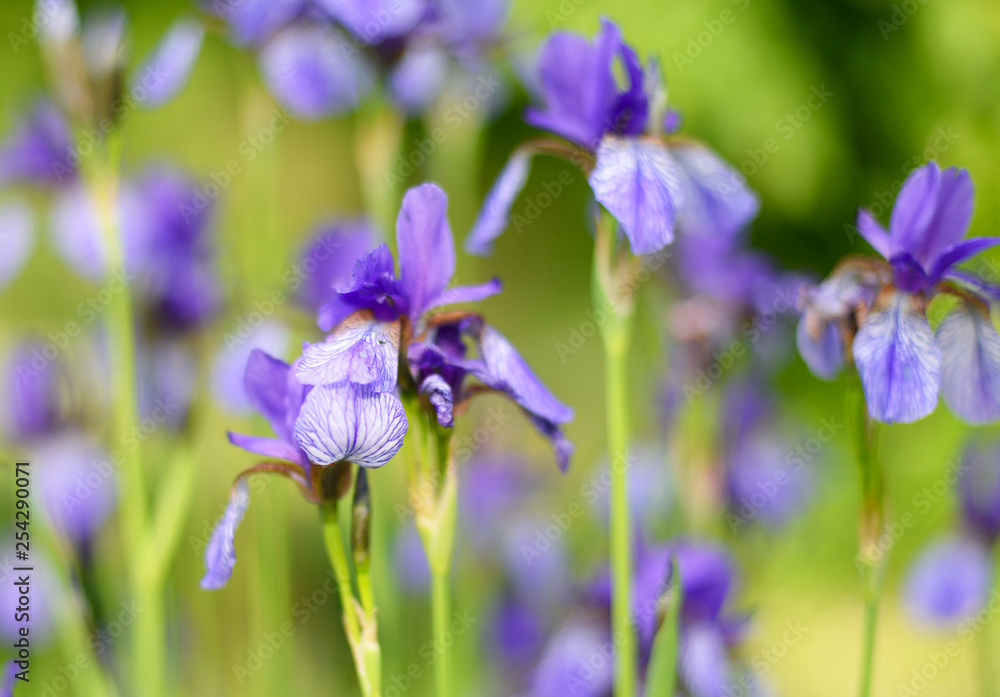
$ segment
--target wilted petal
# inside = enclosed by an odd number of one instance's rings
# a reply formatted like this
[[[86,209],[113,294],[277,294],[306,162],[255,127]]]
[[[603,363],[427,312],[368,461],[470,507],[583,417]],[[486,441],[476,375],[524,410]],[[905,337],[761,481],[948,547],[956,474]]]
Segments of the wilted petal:
[[[745,178],[735,169],[707,148],[695,145],[682,145],[669,149],[684,176],[683,182],[684,190],[683,205],[678,214],[678,226],[684,234],[699,236],[715,236],[732,237],[748,225],[757,214],[760,206],[759,198],[747,185]]]
[[[923,310],[914,306],[914,300],[904,293],[895,293],[882,304],[876,306],[859,330],[853,344],[853,354],[863,386],[869,412],[875,420],[887,423],[916,421],[930,414],[936,407],[941,377],[941,352]]]
[[[346,111],[356,106],[367,89],[369,81],[368,68],[363,62],[362,56],[335,31],[318,25],[293,25],[282,30],[268,42],[259,55],[262,72],[269,87],[279,101],[299,118],[314,120]]]
[[[0,290],[12,281],[26,261],[32,249],[34,240],[34,221],[30,208],[21,201],[8,201],[0,205]]]
[[[533,153],[527,149],[518,149],[513,154],[489,191],[472,229],[465,242],[465,248],[468,253],[479,255],[488,255],[492,250],[494,241],[506,228],[511,208],[526,182],[530,171],[531,160]]]
[[[988,315],[970,306],[963,306],[950,313],[943,319],[936,332],[936,338],[941,351],[941,392],[949,407],[958,415],[968,422],[974,424],[986,424],[1000,419],[1000,338]]]
[[[133,76],[132,89],[135,94],[141,89],[145,97],[138,101],[145,107],[152,108],[162,105],[183,88],[189,77],[201,47],[204,32],[200,23],[190,20],[182,20],[175,23],[161,41],[152,54]]]
[[[859,232],[872,247],[875,251],[888,260],[892,255],[892,242],[888,233],[877,220],[871,212],[866,209],[859,209],[856,226]]]
[[[400,264],[400,282],[408,300],[407,312],[412,319],[418,318],[444,290],[452,278],[455,266],[455,254],[451,230],[447,217],[447,195],[438,185],[426,183],[406,191],[397,220],[397,240]]]
[[[423,380],[420,386],[420,393],[428,397],[431,404],[435,409],[437,421],[442,426],[448,428],[453,427],[454,423],[453,412],[453,394],[451,388],[441,375],[433,374]]]
[[[393,390],[397,381],[400,326],[398,322],[383,322],[373,319],[368,311],[362,311],[346,319],[325,342],[314,344],[306,348],[302,357],[296,364],[296,376],[303,385],[329,385],[346,381],[360,385],[370,386],[374,391],[383,392]]]
[[[250,501],[247,480],[241,477],[234,485],[228,505],[222,517],[217,523],[205,551],[206,572],[200,583],[202,589],[218,589],[224,587],[231,576],[236,560],[234,540],[236,530],[243,518]]]
[[[312,462],[319,464],[331,464],[344,459],[363,467],[379,467],[389,461],[401,447],[408,424],[402,404],[398,398],[388,393],[368,393],[349,384],[337,386],[322,385],[315,388],[307,396],[295,425],[295,438]]]
[[[960,537],[946,537],[931,544],[915,562],[906,581],[905,596],[907,607],[917,620],[930,625],[945,627],[956,624],[974,615],[982,609],[988,598],[992,584],[992,562],[989,550],[976,540]]]
[[[672,241],[675,221],[679,210],[685,202],[682,187],[682,175],[664,145],[652,139],[628,138],[607,135],[601,142],[597,152],[596,166],[588,179],[597,200],[617,219],[629,241],[633,254],[647,254],[656,252]]]
[[[831,321],[821,321],[813,322],[808,315],[804,315],[799,321],[796,332],[796,342],[800,354],[812,372],[818,377],[825,380],[832,380],[843,367],[845,350],[842,338],[835,322]],[[818,337],[813,335],[813,324],[819,331]]]

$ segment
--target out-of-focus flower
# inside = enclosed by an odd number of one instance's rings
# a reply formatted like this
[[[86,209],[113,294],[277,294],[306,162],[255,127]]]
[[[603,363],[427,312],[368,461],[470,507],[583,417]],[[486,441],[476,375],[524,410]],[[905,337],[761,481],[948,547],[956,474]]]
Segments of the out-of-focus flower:
[[[919,557],[909,572],[905,589],[906,604],[911,614],[921,622],[931,626],[945,627],[954,625],[974,615],[982,609],[988,599],[993,579],[993,560],[989,550],[981,541],[965,536],[945,536],[932,543]]]
[[[34,221],[31,211],[25,203],[15,200],[0,203],[0,246],[4,252],[0,259],[0,290],[14,279],[27,260],[32,250],[34,239]]]
[[[330,421],[329,413],[337,413],[337,403],[358,392],[386,405],[387,429],[406,428],[400,403],[393,393],[397,387],[400,356],[404,357],[411,388],[424,397],[442,427],[452,427],[454,414],[481,389],[465,385],[465,376],[474,377],[487,388],[505,394],[521,407],[539,431],[553,441],[560,466],[566,467],[572,448],[558,426],[572,419],[572,410],[553,396],[504,337],[475,314],[465,312],[431,313],[443,305],[481,300],[500,291],[496,280],[477,286],[448,288],[454,272],[455,254],[446,214],[447,197],[437,185],[425,184],[406,192],[396,226],[401,269],[397,279],[393,257],[384,244],[357,261],[350,283],[320,310],[320,327],[334,329],[325,342],[306,347],[295,373],[301,383],[316,386],[306,399],[296,426],[296,437],[313,461],[321,465],[344,459],[344,444],[355,441],[348,423]],[[479,358],[467,358],[466,338],[478,348]]]
[[[4,376],[5,401],[3,407],[3,420],[5,435],[14,440],[22,442],[52,433],[64,425],[65,419],[60,399],[61,363],[47,355],[45,343],[26,339],[15,347],[7,360]]]
[[[1000,536],[1000,446],[985,447],[972,445],[964,453],[962,462],[963,466],[958,486],[963,522],[970,531],[992,546]]]
[[[315,232],[301,253],[298,263],[304,278],[296,296],[298,303],[314,312],[318,312],[320,308],[335,297],[338,289],[348,284],[357,259],[376,246],[379,236],[370,222],[363,219],[325,223]]]
[[[396,576],[403,590],[414,595],[423,595],[431,586],[431,574],[425,550],[416,525],[411,522],[403,527],[396,537],[393,546],[393,552]]]
[[[654,253],[673,241],[675,228],[692,235],[732,236],[756,216],[760,203],[740,174],[705,147],[688,140],[662,136],[665,122],[674,127],[676,119],[666,117],[663,85],[658,65],[653,61],[644,72],[635,51],[623,42],[618,26],[605,19],[593,44],[578,35],[554,32],[540,53],[538,71],[544,107],[527,111],[527,122],[569,140],[526,144],[516,151],[491,189],[465,246],[471,253],[488,254],[495,238],[504,230],[514,200],[526,182],[532,156],[541,153],[565,157],[583,168],[597,200],[618,220],[634,254]],[[619,68],[628,86],[621,87],[616,74]]]
[[[37,485],[45,503],[46,511],[63,535],[80,546],[94,537],[113,511],[116,497],[114,471],[107,454],[98,444],[78,432],[66,431],[41,440],[32,448],[32,461],[37,463],[36,476]]]
[[[71,150],[72,136],[63,116],[51,102],[44,98],[38,100],[29,111],[20,118],[14,130],[0,145],[0,187],[21,183],[46,187],[68,183],[76,178],[76,168],[67,166],[66,172],[61,171],[56,165],[64,162]]]
[[[268,355],[279,356],[286,354],[289,338],[289,333],[285,326],[275,321],[268,320],[251,330],[249,336],[226,335],[222,346],[217,351],[212,366],[212,390],[214,398],[222,406],[233,413],[247,413],[251,411],[252,405],[244,387],[244,374],[251,352],[258,349]]]
[[[849,352],[861,378],[869,412],[874,420],[885,422],[913,422],[930,414],[936,408],[939,390],[954,413],[970,423],[981,424],[1000,419],[1000,337],[990,320],[989,303],[1000,291],[956,265],[1000,242],[1000,236],[963,239],[972,216],[973,188],[968,172],[953,167],[942,171],[933,161],[910,174],[899,193],[887,233],[867,210],[859,213],[857,229],[886,261],[851,258],[842,263],[824,283],[804,297],[805,310],[798,332],[799,351],[817,375],[827,378],[839,370]],[[935,333],[925,315],[929,302],[940,293],[958,299],[958,307],[945,316]]]

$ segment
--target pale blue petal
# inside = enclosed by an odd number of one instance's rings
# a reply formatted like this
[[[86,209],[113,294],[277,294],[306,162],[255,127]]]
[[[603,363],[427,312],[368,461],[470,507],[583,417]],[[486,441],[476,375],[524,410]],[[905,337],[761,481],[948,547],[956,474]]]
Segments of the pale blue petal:
[[[936,406],[941,378],[941,352],[922,308],[914,306],[915,300],[903,293],[895,293],[875,308],[862,325],[853,343],[853,355],[863,384],[869,412],[875,420],[888,423],[917,421],[933,412]]]
[[[149,108],[160,106],[182,89],[187,82],[201,47],[204,33],[200,23],[190,20],[180,20],[172,26],[156,48],[134,75],[132,81],[132,87],[134,94],[139,89],[144,90],[145,97],[140,102],[142,106]]]
[[[652,139],[629,138],[605,136],[598,147],[596,165],[588,179],[596,199],[617,219],[629,241],[633,254],[647,254],[656,252],[673,241],[676,216],[684,202],[682,186],[682,175],[676,163],[662,144]]]
[[[799,353],[813,374],[824,380],[832,380],[843,368],[845,349],[836,322],[819,320],[815,324],[808,315],[803,315],[798,324],[796,332],[796,340]]]
[[[295,438],[313,463],[323,465],[345,460],[364,467],[379,467],[389,461],[401,448],[408,424],[403,406],[397,397],[388,393],[367,393],[349,384],[337,386],[320,386],[313,389],[304,402],[295,426]]]
[[[492,252],[493,242],[506,228],[511,209],[518,195],[524,187],[530,171],[532,152],[526,149],[519,149],[514,152],[489,191],[472,229],[465,242],[465,250],[471,254],[486,255]]]
[[[346,319],[325,342],[314,344],[306,348],[302,357],[296,364],[295,373],[301,383],[307,385],[329,385],[347,381],[360,385],[365,385],[378,392],[393,391],[397,381],[400,326],[398,322],[384,322],[372,319],[370,313],[362,311]]]
[[[230,500],[222,517],[216,525],[205,551],[206,572],[200,583],[203,589],[218,589],[224,587],[231,576],[236,560],[234,540],[236,530],[243,518],[250,501],[248,485],[245,478],[240,478],[234,485]]]
[[[985,424],[1000,420],[1000,336],[994,327],[989,316],[966,305],[948,314],[937,328],[936,338],[942,355],[941,378],[941,393],[947,404],[958,415],[971,424]]]
[[[21,201],[8,201],[0,205],[0,289],[7,285],[17,274],[28,259],[34,243],[34,221],[30,208]]]
[[[749,188],[745,179],[740,172],[707,148],[699,145],[683,145],[670,148],[670,152],[684,174],[684,202],[679,212],[678,226],[682,233],[697,236],[712,236],[733,237],[749,224],[758,213],[760,202],[755,192]]]

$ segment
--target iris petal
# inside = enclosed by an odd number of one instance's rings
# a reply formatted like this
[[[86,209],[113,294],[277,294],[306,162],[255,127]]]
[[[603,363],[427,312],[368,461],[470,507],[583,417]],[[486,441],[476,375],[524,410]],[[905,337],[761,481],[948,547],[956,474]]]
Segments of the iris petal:
[[[913,300],[905,293],[894,293],[886,303],[871,313],[858,332],[853,344],[853,354],[863,385],[868,408],[873,419],[883,422],[913,422],[930,414],[936,406],[941,377],[941,352],[923,310],[913,306]]]
[[[967,306],[949,313],[942,321],[937,330],[936,337],[942,355],[941,376],[941,394],[951,409],[966,421],[973,424],[986,424],[1000,419],[1000,337],[987,315]]]
[[[206,572],[200,583],[203,589],[218,589],[225,586],[232,574],[236,561],[234,542],[235,533],[250,503],[249,488],[245,478],[240,478],[234,485],[230,500],[222,517],[216,525],[205,551]]]
[[[180,20],[172,26],[151,55],[138,70],[133,79],[133,89],[142,88],[146,96],[142,101],[142,105],[149,108],[160,106],[174,96],[187,82],[202,44],[204,31],[199,23],[189,20]]]
[[[447,196],[438,185],[426,183],[411,189],[405,194],[397,222],[397,239],[400,263],[400,282],[408,300],[408,313],[412,319],[418,318],[442,292],[451,280],[455,267],[455,253],[450,226],[447,219]]]
[[[800,320],[796,332],[796,341],[799,352],[809,368],[817,377],[826,380],[832,380],[843,367],[844,359],[844,344],[835,322],[819,320],[818,325],[818,335],[814,336],[811,326],[813,323],[808,315],[804,315]]]
[[[275,438],[252,436],[229,431],[228,436],[231,443],[247,451],[267,457],[290,462],[301,463],[302,458],[300,452],[290,444],[282,440]]]
[[[676,163],[662,144],[654,140],[606,136],[598,148],[596,165],[588,180],[597,200],[617,219],[629,240],[633,254],[647,254],[656,252],[673,240],[675,219],[683,202],[682,175]]]
[[[314,388],[307,396],[295,425],[295,438],[313,463],[328,464],[343,460],[365,467],[379,467],[389,461],[401,447],[408,424],[402,404],[398,398],[388,393],[368,393],[349,384],[336,386],[325,385]]]
[[[524,187],[528,177],[533,153],[526,149],[520,149],[515,151],[499,175],[488,193],[471,231],[465,242],[465,248],[468,253],[485,256],[493,250],[493,242],[506,228],[511,209],[518,195]]]
[[[244,387],[247,398],[251,405],[266,418],[278,436],[285,440],[290,440],[290,434],[287,428],[287,415],[288,405],[286,399],[290,367],[287,363],[271,356],[259,349],[254,348],[250,353],[244,375]]]
[[[433,374],[423,380],[420,386],[420,393],[428,397],[431,404],[435,409],[437,419],[439,424],[444,427],[449,428],[454,426],[453,407],[453,393],[451,388],[441,375]]]
[[[25,204],[19,201],[11,201],[0,205],[0,246],[3,250],[0,260],[0,290],[15,277],[26,261],[30,254],[34,239],[34,223],[30,208]]]
[[[877,220],[871,212],[865,209],[859,209],[856,226],[859,232],[872,247],[875,251],[888,260],[892,255],[892,243],[888,233]]]
[[[696,145],[683,145],[670,148],[671,154],[684,175],[684,203],[679,212],[678,224],[683,233],[698,236],[716,236],[731,237],[737,234],[756,216],[760,206],[759,198],[747,185],[745,178],[735,169],[707,148]]]
[[[308,346],[295,368],[296,376],[301,383],[307,385],[327,385],[347,381],[360,385],[366,385],[379,392],[394,390],[397,381],[400,326],[398,322],[383,322],[372,318],[370,312],[362,311],[346,319],[326,341]]]
[[[905,586],[905,597],[908,608],[914,617],[925,624],[948,627],[974,615],[984,606],[990,591],[992,580],[992,565],[989,551],[978,541],[960,537],[946,537],[935,542],[925,550],[913,565]]]

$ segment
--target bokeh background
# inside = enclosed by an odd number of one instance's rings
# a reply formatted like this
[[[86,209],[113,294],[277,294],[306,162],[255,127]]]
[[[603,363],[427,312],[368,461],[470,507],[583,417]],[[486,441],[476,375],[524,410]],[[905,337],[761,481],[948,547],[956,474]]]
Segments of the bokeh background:
[[[707,141],[744,172],[763,203],[751,234],[752,246],[771,253],[783,267],[822,276],[845,254],[871,252],[849,229],[858,206],[890,199],[909,169],[928,158],[969,168],[978,193],[970,235],[994,235],[1000,214],[1000,7],[990,0],[682,1],[515,0],[509,26],[528,47],[557,27],[593,35],[603,14],[615,19],[641,55],[659,54],[668,81],[670,102],[685,115],[685,132]],[[225,442],[226,429],[265,432],[266,425],[217,407],[210,392],[211,356],[274,288],[283,288],[283,277],[318,222],[363,213],[356,138],[365,115],[288,125],[216,200],[212,221],[227,291],[226,308],[204,338],[193,422],[187,426],[198,464],[195,499],[172,570],[167,601],[178,695],[355,694],[357,690],[339,619],[339,604],[331,595],[304,614],[302,602],[323,587],[328,568],[316,511],[283,481],[258,490],[236,542],[239,562],[230,585],[220,593],[199,590],[202,544],[224,503],[232,477],[255,459]],[[857,476],[849,440],[843,430],[809,460],[816,488],[805,512],[779,532],[753,526],[716,532],[740,561],[738,607],[753,612],[753,629],[743,650],[778,695],[842,695],[856,689],[862,613],[856,554]],[[568,431],[578,450],[569,474],[558,475],[545,445],[518,416],[490,436],[484,450],[524,452],[537,476],[535,514],[562,513],[603,465],[603,387],[601,346],[595,337],[564,359],[555,347],[588,318],[591,243],[586,221],[587,191],[583,178],[573,169],[573,184],[520,233],[508,231],[489,260],[460,255],[458,280],[465,283],[500,275],[506,290],[483,304],[483,312],[515,343],[557,395],[577,409]],[[879,450],[888,474],[890,507],[897,515],[910,510],[917,520],[892,546],[877,652],[875,695],[895,694],[956,634],[918,627],[901,608],[900,589],[905,570],[924,543],[957,519],[955,496],[949,492],[918,508],[914,500],[955,462],[973,432],[943,408],[921,423],[885,428]],[[275,105],[261,85],[252,58],[210,32],[187,89],[159,111],[133,111],[125,123],[125,170],[152,159],[180,164],[203,181],[239,155],[240,144],[269,121]],[[481,199],[512,148],[532,133],[520,118],[528,98],[515,88],[499,114],[473,114],[443,142],[422,174],[441,183],[451,195],[450,221],[459,241],[470,227]],[[387,676],[403,674],[414,661],[425,668],[406,694],[431,695],[432,677],[419,652],[431,633],[428,601],[408,587],[388,551],[405,518],[401,468],[391,465],[374,475],[382,552],[375,560]],[[71,274],[41,234],[23,273],[0,294],[0,352],[21,338],[60,330],[97,287]],[[658,444],[666,439],[658,400],[665,369],[657,280],[644,287],[633,367],[633,421],[637,439]],[[478,619],[459,646],[462,694],[493,695],[489,657],[488,566],[467,547],[460,551],[456,606]],[[782,418],[805,440],[817,432],[823,419],[844,420],[842,382],[821,383],[794,354],[777,376]],[[13,48],[0,41],[0,132],[8,133],[14,118],[43,88],[45,73],[35,44]],[[977,655],[1000,656],[1000,627],[988,626],[927,684],[921,695],[969,695],[978,691]],[[105,626],[125,598],[115,567],[118,528],[112,519],[95,542],[94,557],[110,560],[91,585],[101,613],[92,626]],[[598,509],[566,531],[570,573],[584,580],[606,554],[606,534]],[[135,56],[146,55],[173,17],[194,9],[184,1],[128,2]],[[38,694],[66,662],[54,642],[36,648],[32,686],[23,694]],[[84,397],[93,434],[107,436],[105,385],[92,384]],[[171,455],[178,435],[163,428],[141,450],[152,473]],[[293,342],[319,336],[310,318],[287,303],[273,313],[291,328]],[[32,3],[4,0],[0,14],[0,37],[20,33]],[[523,206],[568,165],[541,158],[519,205]],[[287,620],[295,629],[249,677],[238,675]],[[405,153],[435,125],[408,123],[402,135]],[[468,432],[501,402],[479,404],[460,428]],[[10,521],[12,476],[3,476],[0,508]],[[664,522],[689,492],[674,490],[663,508]],[[816,90],[829,95],[819,108],[802,108]],[[805,630],[792,644],[782,639],[789,623]],[[112,653],[127,650],[128,631],[110,644]],[[7,443],[5,461],[22,453]],[[988,439],[995,429],[981,428],[974,435]],[[274,520],[289,520],[275,536]],[[32,201],[43,222],[41,198]]]

